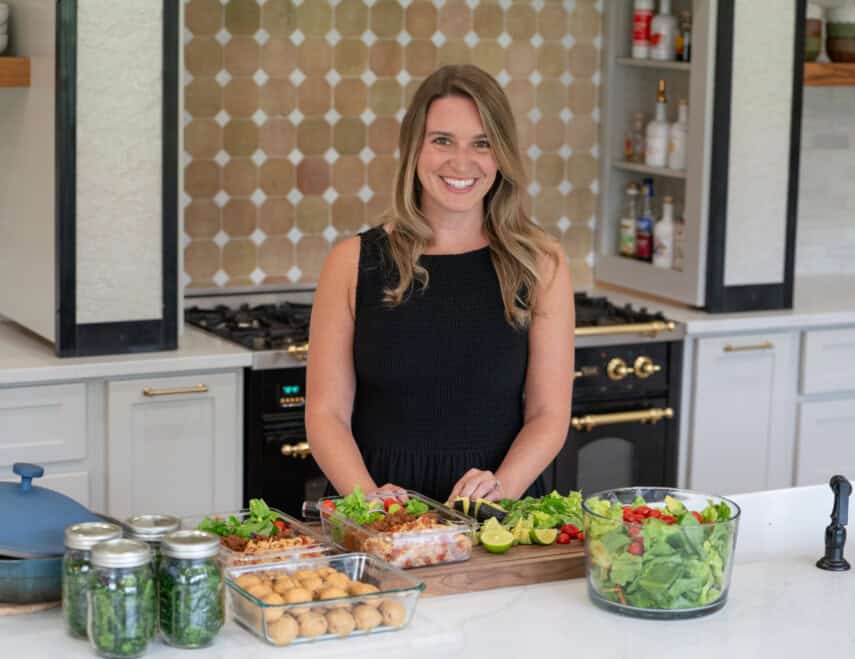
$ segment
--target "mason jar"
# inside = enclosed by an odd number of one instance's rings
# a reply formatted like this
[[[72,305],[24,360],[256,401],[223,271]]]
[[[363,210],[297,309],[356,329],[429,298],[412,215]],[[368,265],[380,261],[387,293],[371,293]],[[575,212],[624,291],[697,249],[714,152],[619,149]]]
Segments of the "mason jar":
[[[182,530],[166,535],[161,544],[161,557],[158,575],[159,601],[159,627],[164,640],[170,645],[183,648],[196,648],[210,645],[224,624],[224,595],[222,567],[217,559],[220,543],[219,537],[209,532],[190,530]]]
[[[87,522],[72,525],[66,528],[64,534],[64,542],[66,549],[63,559],[62,580],[61,584],[63,616],[67,631],[75,638],[87,638],[87,594],[90,575],[90,556],[92,547],[99,542],[121,537],[122,529],[117,525],[109,523]]]
[[[91,554],[91,565],[92,575],[88,596],[88,632],[90,643],[97,653],[103,656],[121,658],[142,656],[155,634],[155,582],[152,567],[152,550],[146,543],[129,539],[114,539],[94,545]]]
[[[156,514],[142,514],[129,517],[125,523],[129,530],[127,537],[147,543],[152,548],[155,573],[160,553],[160,545],[164,536],[180,528],[180,520],[176,517],[170,515]]]

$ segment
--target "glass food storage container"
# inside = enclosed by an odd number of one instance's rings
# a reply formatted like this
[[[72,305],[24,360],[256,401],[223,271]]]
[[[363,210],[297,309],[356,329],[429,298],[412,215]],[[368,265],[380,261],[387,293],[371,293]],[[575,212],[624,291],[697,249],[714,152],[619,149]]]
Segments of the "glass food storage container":
[[[79,638],[87,638],[87,595],[91,566],[91,549],[96,543],[122,537],[122,528],[112,523],[86,522],[67,527],[64,532],[64,542],[66,549],[62,564],[62,607],[64,620],[67,631],[73,636]]]
[[[159,599],[159,627],[164,640],[171,645],[183,648],[196,648],[210,645],[224,624],[224,592],[222,567],[217,559],[220,545],[218,537],[211,533],[193,530],[181,530],[169,534],[163,539],[157,576]]]
[[[341,497],[327,497],[320,500],[319,505],[322,524],[325,532],[335,544],[346,551],[370,553],[398,568],[404,569],[464,561],[470,559],[478,522],[416,492],[407,491],[407,499],[420,502],[427,507],[427,513],[387,529],[358,524],[333,508],[330,501],[334,504],[340,501]],[[382,500],[383,497],[370,495],[365,500]]]
[[[100,656],[122,658],[142,656],[155,634],[155,583],[152,568],[152,550],[146,543],[129,539],[114,539],[94,545],[91,556],[92,574],[88,596],[88,634],[91,645]]]
[[[714,612],[726,604],[740,513],[740,507],[730,499],[677,489],[636,487],[599,492],[583,501],[587,579],[589,596],[594,603],[608,610],[637,617],[673,619],[694,617]]]
[[[419,595],[424,589],[424,583],[364,552],[312,559],[227,569],[227,581],[230,610],[239,624],[273,645],[279,645],[358,636],[401,629],[411,622]]]
[[[220,537],[219,559],[223,567],[233,567],[292,559],[317,557],[331,553],[332,549],[320,531],[307,525],[279,510],[270,508],[285,525],[286,529],[274,538],[268,539],[261,537],[252,538]],[[185,529],[199,529],[204,520],[226,521],[231,520],[238,523],[250,516],[250,510],[243,510],[183,518],[180,525]],[[203,525],[203,530],[211,530],[210,525]]]

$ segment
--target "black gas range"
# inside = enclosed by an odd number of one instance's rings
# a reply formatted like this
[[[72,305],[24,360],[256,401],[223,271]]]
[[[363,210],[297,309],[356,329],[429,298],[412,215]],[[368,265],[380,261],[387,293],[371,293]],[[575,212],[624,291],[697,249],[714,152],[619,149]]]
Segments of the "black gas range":
[[[564,491],[581,488],[588,492],[627,485],[676,485],[677,443],[683,328],[660,313],[628,305],[618,307],[605,298],[578,292],[574,297],[576,312],[574,389],[571,427],[563,450],[544,474],[548,487]],[[218,295],[188,298],[185,321],[253,351],[253,365],[246,370],[244,381],[244,499],[263,497],[269,504],[298,516],[302,502],[320,497],[328,484],[311,456],[304,425],[306,363],[312,291]]]

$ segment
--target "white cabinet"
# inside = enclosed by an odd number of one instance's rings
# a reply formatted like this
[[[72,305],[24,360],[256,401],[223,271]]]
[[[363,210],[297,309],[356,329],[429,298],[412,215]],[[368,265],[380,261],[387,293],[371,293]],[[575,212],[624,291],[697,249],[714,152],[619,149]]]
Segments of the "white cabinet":
[[[90,495],[90,479],[88,471],[82,470],[67,472],[55,472],[47,468],[43,477],[33,480],[34,485],[51,489],[70,497],[87,508],[93,505]],[[21,478],[14,474],[10,476],[3,475],[0,482],[10,482],[19,483]]]
[[[855,365],[855,326],[846,328],[813,330],[805,332],[803,343],[802,377],[801,392],[805,394],[814,394],[839,391],[855,391],[855,381],[852,376],[853,365]]]
[[[832,475],[842,474],[855,479],[855,397],[841,400],[817,401],[807,401],[800,404],[796,467],[796,486],[827,483]]]
[[[792,479],[795,412],[798,365],[798,335],[795,331],[702,338],[695,341],[694,386],[690,403],[691,423],[689,439],[688,486],[693,489],[720,494],[729,494],[790,486]]]
[[[168,513],[182,516],[232,510],[240,508],[242,493],[242,390],[240,372],[211,372],[194,375],[143,378],[107,382],[107,482],[108,513],[118,518],[140,513]]]
[[[86,457],[86,387],[84,383],[73,383],[0,389],[0,466],[12,464],[16,462],[47,463],[80,460]]]

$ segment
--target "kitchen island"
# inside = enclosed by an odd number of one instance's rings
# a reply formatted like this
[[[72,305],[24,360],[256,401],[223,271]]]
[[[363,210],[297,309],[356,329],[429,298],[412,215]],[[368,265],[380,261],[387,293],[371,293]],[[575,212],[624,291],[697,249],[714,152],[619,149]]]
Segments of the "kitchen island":
[[[233,657],[378,658],[496,658],[577,657],[652,659],[683,657],[688,659],[753,658],[769,655],[778,659],[826,656],[855,657],[855,572],[832,573],[819,570],[813,565],[823,550],[823,531],[833,502],[829,487],[819,486],[735,496],[743,511],[729,601],[722,610],[710,616],[686,621],[650,621],[621,617],[601,610],[590,604],[583,579],[420,600],[413,623],[406,630],[349,640],[321,642],[285,648],[269,646],[229,620],[212,647],[192,652],[170,648],[157,640],[145,657],[199,657],[203,659]],[[95,656],[87,643],[66,636],[58,609],[42,613],[14,618],[0,618],[0,645],[4,656],[83,658]],[[855,543],[850,543],[848,557],[855,560]],[[855,507],[850,501],[850,520]]]

